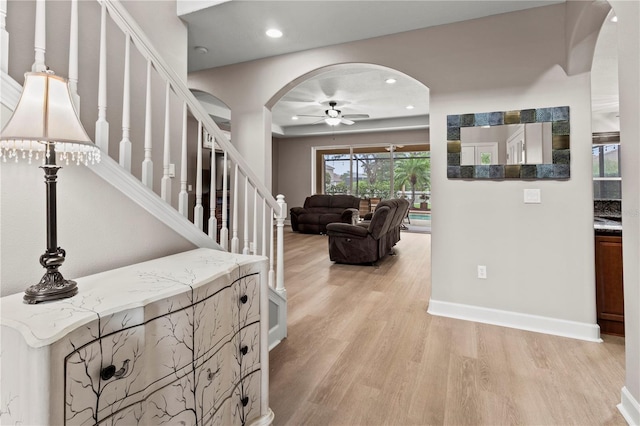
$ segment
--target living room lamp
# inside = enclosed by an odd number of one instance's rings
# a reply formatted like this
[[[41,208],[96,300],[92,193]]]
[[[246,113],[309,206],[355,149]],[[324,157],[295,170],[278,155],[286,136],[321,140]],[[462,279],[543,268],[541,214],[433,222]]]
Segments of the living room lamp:
[[[67,80],[49,71],[26,73],[22,93],[13,114],[0,134],[0,162],[27,160],[29,164],[34,160],[42,160],[46,189],[46,210],[47,248],[45,253],[40,256],[40,264],[47,270],[39,283],[25,289],[24,302],[32,304],[75,296],[78,292],[76,281],[66,280],[58,270],[65,259],[65,250],[57,246],[57,221],[56,188],[57,172],[61,167],[56,164],[56,153],[67,165],[71,162],[78,164],[94,164],[100,161],[100,150],[88,137],[80,121],[72,99]]]

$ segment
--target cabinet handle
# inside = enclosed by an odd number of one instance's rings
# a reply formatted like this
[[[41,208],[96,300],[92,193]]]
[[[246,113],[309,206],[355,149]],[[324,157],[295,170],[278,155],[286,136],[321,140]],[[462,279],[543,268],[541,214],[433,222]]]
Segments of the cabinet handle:
[[[215,372],[212,372],[210,368],[208,368],[207,371],[207,377],[208,381],[212,381],[216,374],[217,375],[219,373],[220,369],[219,367]]]
[[[109,380],[112,378],[119,379],[126,375],[128,371],[130,359],[125,360],[121,369],[116,371],[116,367],[114,365],[110,365],[102,369],[100,373],[100,377],[104,380]]]
[[[248,348],[249,350],[248,346],[244,345],[245,346],[241,346],[240,351],[242,355],[246,355],[248,352]]]
[[[248,296],[246,295],[244,295],[240,297],[240,300],[242,304],[246,304],[248,300]]]
[[[250,397],[246,396],[241,399],[241,404],[242,402],[243,407],[246,407],[249,402],[249,398]]]

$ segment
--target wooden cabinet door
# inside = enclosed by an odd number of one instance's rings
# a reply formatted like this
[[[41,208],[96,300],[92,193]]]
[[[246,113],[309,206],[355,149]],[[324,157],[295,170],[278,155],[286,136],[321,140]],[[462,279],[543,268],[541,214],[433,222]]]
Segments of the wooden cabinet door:
[[[623,286],[622,245],[622,238],[618,236],[596,236],[595,242],[596,274],[596,298],[598,323],[602,333],[624,336],[624,309]]]

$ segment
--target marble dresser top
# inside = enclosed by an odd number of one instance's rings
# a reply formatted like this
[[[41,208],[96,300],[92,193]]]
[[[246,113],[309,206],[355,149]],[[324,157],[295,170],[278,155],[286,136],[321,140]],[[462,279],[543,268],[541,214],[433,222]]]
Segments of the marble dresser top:
[[[212,249],[201,248],[76,279],[79,291],[77,295],[71,298],[31,305],[24,303],[22,293],[7,296],[0,299],[0,326],[14,329],[21,333],[29,346],[36,348],[46,346],[60,339],[70,331],[90,322],[124,310],[136,308],[193,289],[222,277],[229,282],[237,279],[241,273],[245,275],[255,272],[260,272],[267,262],[265,257],[259,256],[235,254]]]

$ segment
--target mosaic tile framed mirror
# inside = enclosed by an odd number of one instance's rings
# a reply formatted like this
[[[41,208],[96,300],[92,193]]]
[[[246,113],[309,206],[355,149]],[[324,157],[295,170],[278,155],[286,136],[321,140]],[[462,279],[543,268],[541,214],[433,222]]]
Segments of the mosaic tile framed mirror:
[[[448,179],[485,180],[498,180],[513,179],[530,180],[545,179],[566,180],[570,178],[570,115],[568,106],[453,115],[447,115],[447,175]]]

